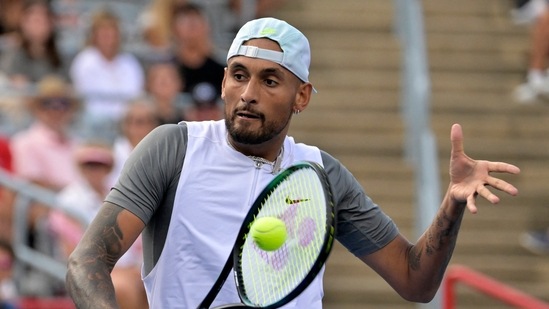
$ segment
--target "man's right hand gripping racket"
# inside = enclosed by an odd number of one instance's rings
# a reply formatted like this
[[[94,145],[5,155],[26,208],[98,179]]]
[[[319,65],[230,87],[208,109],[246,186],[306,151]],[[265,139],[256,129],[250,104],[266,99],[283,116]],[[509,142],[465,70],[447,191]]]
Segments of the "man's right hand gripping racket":
[[[209,309],[233,268],[237,288],[242,303],[225,305],[215,308],[277,308],[291,301],[309,286],[323,267],[331,251],[335,235],[336,217],[331,187],[324,169],[317,163],[305,161],[296,164],[284,170],[273,179],[258,196],[242,224],[230,256],[216,281],[198,309]],[[284,221],[288,235],[282,246],[273,251],[263,251],[249,235],[251,227],[255,220],[264,217],[274,217]]]

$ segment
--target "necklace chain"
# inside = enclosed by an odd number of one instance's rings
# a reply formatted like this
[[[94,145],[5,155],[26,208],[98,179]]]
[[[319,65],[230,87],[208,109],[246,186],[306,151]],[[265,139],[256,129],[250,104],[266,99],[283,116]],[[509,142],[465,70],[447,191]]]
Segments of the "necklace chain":
[[[255,156],[251,155],[247,155],[247,157],[254,161],[257,168],[259,168],[264,164],[266,164],[272,166],[272,174],[277,174],[280,170],[280,168],[284,151],[284,145],[282,145],[282,146],[279,153],[277,157],[274,161],[270,161],[262,157]],[[227,142],[228,144],[233,150],[238,151],[232,144],[229,139],[227,133]]]
[[[248,158],[252,159],[252,160],[263,164],[267,164],[272,166],[276,163],[276,159],[275,161],[270,161],[264,158],[256,156],[253,156],[249,155]],[[277,158],[278,160],[278,157]]]

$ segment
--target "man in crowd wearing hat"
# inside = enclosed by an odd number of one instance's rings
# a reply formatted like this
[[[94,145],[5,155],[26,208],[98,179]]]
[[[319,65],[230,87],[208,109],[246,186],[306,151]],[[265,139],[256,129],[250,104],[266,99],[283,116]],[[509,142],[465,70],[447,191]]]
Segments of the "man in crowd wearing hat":
[[[28,99],[27,104],[29,113],[32,118],[29,127],[14,134],[9,142],[13,158],[13,170],[15,175],[44,188],[57,192],[78,178],[78,172],[73,162],[73,154],[78,144],[78,139],[70,134],[71,124],[79,106],[78,100],[73,96],[70,85],[57,76],[46,76],[38,83],[36,94]],[[31,207],[29,218],[29,234],[28,245],[36,249],[49,253],[49,240],[43,238],[45,234],[40,227],[45,221],[50,208],[35,202]],[[37,277],[26,275],[25,281],[32,286],[30,293],[50,293],[51,284],[38,273],[34,273]]]
[[[194,87],[191,93],[191,98],[192,100],[185,110],[185,120],[190,121],[219,120],[223,118],[223,114],[222,103],[218,96],[214,87],[208,83],[200,83]]]
[[[60,190],[76,178],[78,173],[74,165],[70,164],[74,150],[79,141],[71,133],[71,125],[79,106],[79,101],[74,97],[70,85],[57,76],[47,76],[38,83],[36,95],[28,100],[28,109],[32,118],[30,127],[17,133],[12,138],[10,143],[13,159],[13,167],[16,175],[34,183],[55,191]]]

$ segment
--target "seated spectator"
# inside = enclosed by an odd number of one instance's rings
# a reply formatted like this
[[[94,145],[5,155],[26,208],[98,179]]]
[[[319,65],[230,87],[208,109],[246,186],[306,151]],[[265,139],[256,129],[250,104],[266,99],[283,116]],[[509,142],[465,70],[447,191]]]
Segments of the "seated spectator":
[[[535,21],[543,11],[546,5],[546,0],[513,0],[513,7],[511,10],[511,14],[512,20],[515,24],[520,25],[529,25],[535,22]]]
[[[0,309],[16,309],[16,299],[18,295],[17,289],[13,279],[13,266],[15,261],[15,257],[14,252],[9,241],[4,238],[0,238]]]
[[[121,130],[122,134],[118,136],[115,140],[113,148],[115,161],[112,173],[109,178],[111,186],[116,182],[121,171],[125,163],[131,152],[145,136],[160,124],[157,110],[155,105],[149,100],[145,98],[140,98],[130,102],[121,121]]]
[[[59,193],[58,198],[59,204],[65,208],[79,214],[86,224],[82,224],[73,218],[60,211],[53,211],[50,216],[50,224],[58,241],[62,257],[65,261],[81,239],[86,226],[93,220],[100,208],[105,197],[109,190],[108,176],[112,169],[114,162],[113,152],[110,146],[99,143],[86,143],[77,149],[74,156],[74,161],[80,173],[79,179],[66,187]],[[142,261],[142,249],[139,239],[134,244],[118,262],[112,271],[113,283],[116,291],[116,295],[120,308],[132,309],[137,308],[145,308],[147,302],[144,287],[140,278],[140,268]]]
[[[67,77],[67,67],[66,62],[57,47],[56,33],[53,13],[48,0],[23,0],[23,10],[19,26],[17,30],[17,44],[5,51],[0,62],[0,70],[4,72],[8,77],[12,85],[19,88],[24,88],[39,81],[42,78],[48,75],[54,74]]]
[[[173,60],[172,45],[172,27],[173,13],[176,6],[184,4],[187,0],[154,0],[144,7],[139,19],[140,28],[142,39],[142,48],[139,52],[140,59],[147,65],[155,62]]]
[[[192,103],[185,111],[186,120],[192,121],[215,120],[219,120],[223,118],[224,114],[222,102],[216,95],[215,89],[208,84],[202,84],[194,87],[192,94]]]
[[[160,124],[173,123],[177,123],[185,119],[184,114],[184,110],[185,104],[189,104],[189,99],[185,99],[186,95],[180,90],[184,88],[184,83],[181,78],[174,63],[170,62],[157,62],[148,66],[146,73],[146,91],[147,95],[156,106],[159,117]]]
[[[536,102],[540,97],[549,97],[549,77],[547,76],[549,48],[549,7],[545,0],[540,1],[536,0],[530,0],[519,8],[514,10],[514,20],[518,23],[531,23],[530,52],[525,83],[516,87],[513,94],[516,101],[524,104]]]
[[[47,76],[38,83],[36,96],[29,98],[28,107],[33,119],[30,127],[13,135],[10,143],[13,159],[13,165],[15,174],[25,179],[49,189],[58,191],[76,179],[77,171],[72,164],[65,164],[72,161],[72,154],[78,142],[77,138],[72,135],[71,125],[79,108],[80,103],[73,93],[69,84],[57,76]]]
[[[100,9],[93,14],[87,46],[75,56],[70,69],[70,74],[75,89],[84,99],[84,116],[82,125],[87,138],[103,138],[111,142],[115,137],[117,124],[122,116],[126,103],[142,94],[144,86],[144,73],[143,68],[135,56],[122,50],[122,41],[119,17],[107,9]]]
[[[210,1],[198,0],[186,0],[187,3],[200,6],[210,25],[210,35],[214,45],[216,59],[221,63],[225,62],[227,52],[234,37],[239,28],[249,21],[255,18],[270,16],[287,1],[281,0],[222,0]]]
[[[183,91],[191,93],[196,86],[210,85],[215,90],[216,98],[220,98],[221,90],[221,84],[223,79],[225,66],[215,60],[213,53],[213,45],[210,36],[210,30],[208,21],[199,7],[195,5],[189,4],[175,8],[173,23],[174,39],[174,53],[180,74],[185,83]]]
[[[21,178],[51,191],[58,192],[78,178],[78,172],[72,161],[73,152],[80,141],[71,135],[71,123],[80,104],[71,93],[70,86],[58,77],[48,76],[38,83],[38,94],[29,100],[29,108],[33,121],[30,127],[13,135],[10,141],[10,147],[12,152],[14,173]],[[51,254],[50,238],[45,238],[44,227],[50,208],[39,203],[32,203],[28,215],[28,234],[27,245],[46,254]],[[53,292],[49,290],[52,286],[48,279],[40,276],[40,283],[30,275],[26,275],[24,293],[36,293],[45,294]]]

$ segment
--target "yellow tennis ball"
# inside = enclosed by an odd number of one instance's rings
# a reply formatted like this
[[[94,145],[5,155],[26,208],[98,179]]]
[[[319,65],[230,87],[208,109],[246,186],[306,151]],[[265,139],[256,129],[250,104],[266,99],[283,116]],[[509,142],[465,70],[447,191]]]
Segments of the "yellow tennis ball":
[[[285,223],[281,220],[277,218],[273,217],[263,217],[261,218],[257,218],[253,223],[250,232],[251,237],[255,242],[259,248],[265,251],[274,251],[280,248],[284,243],[287,237],[287,233]]]

